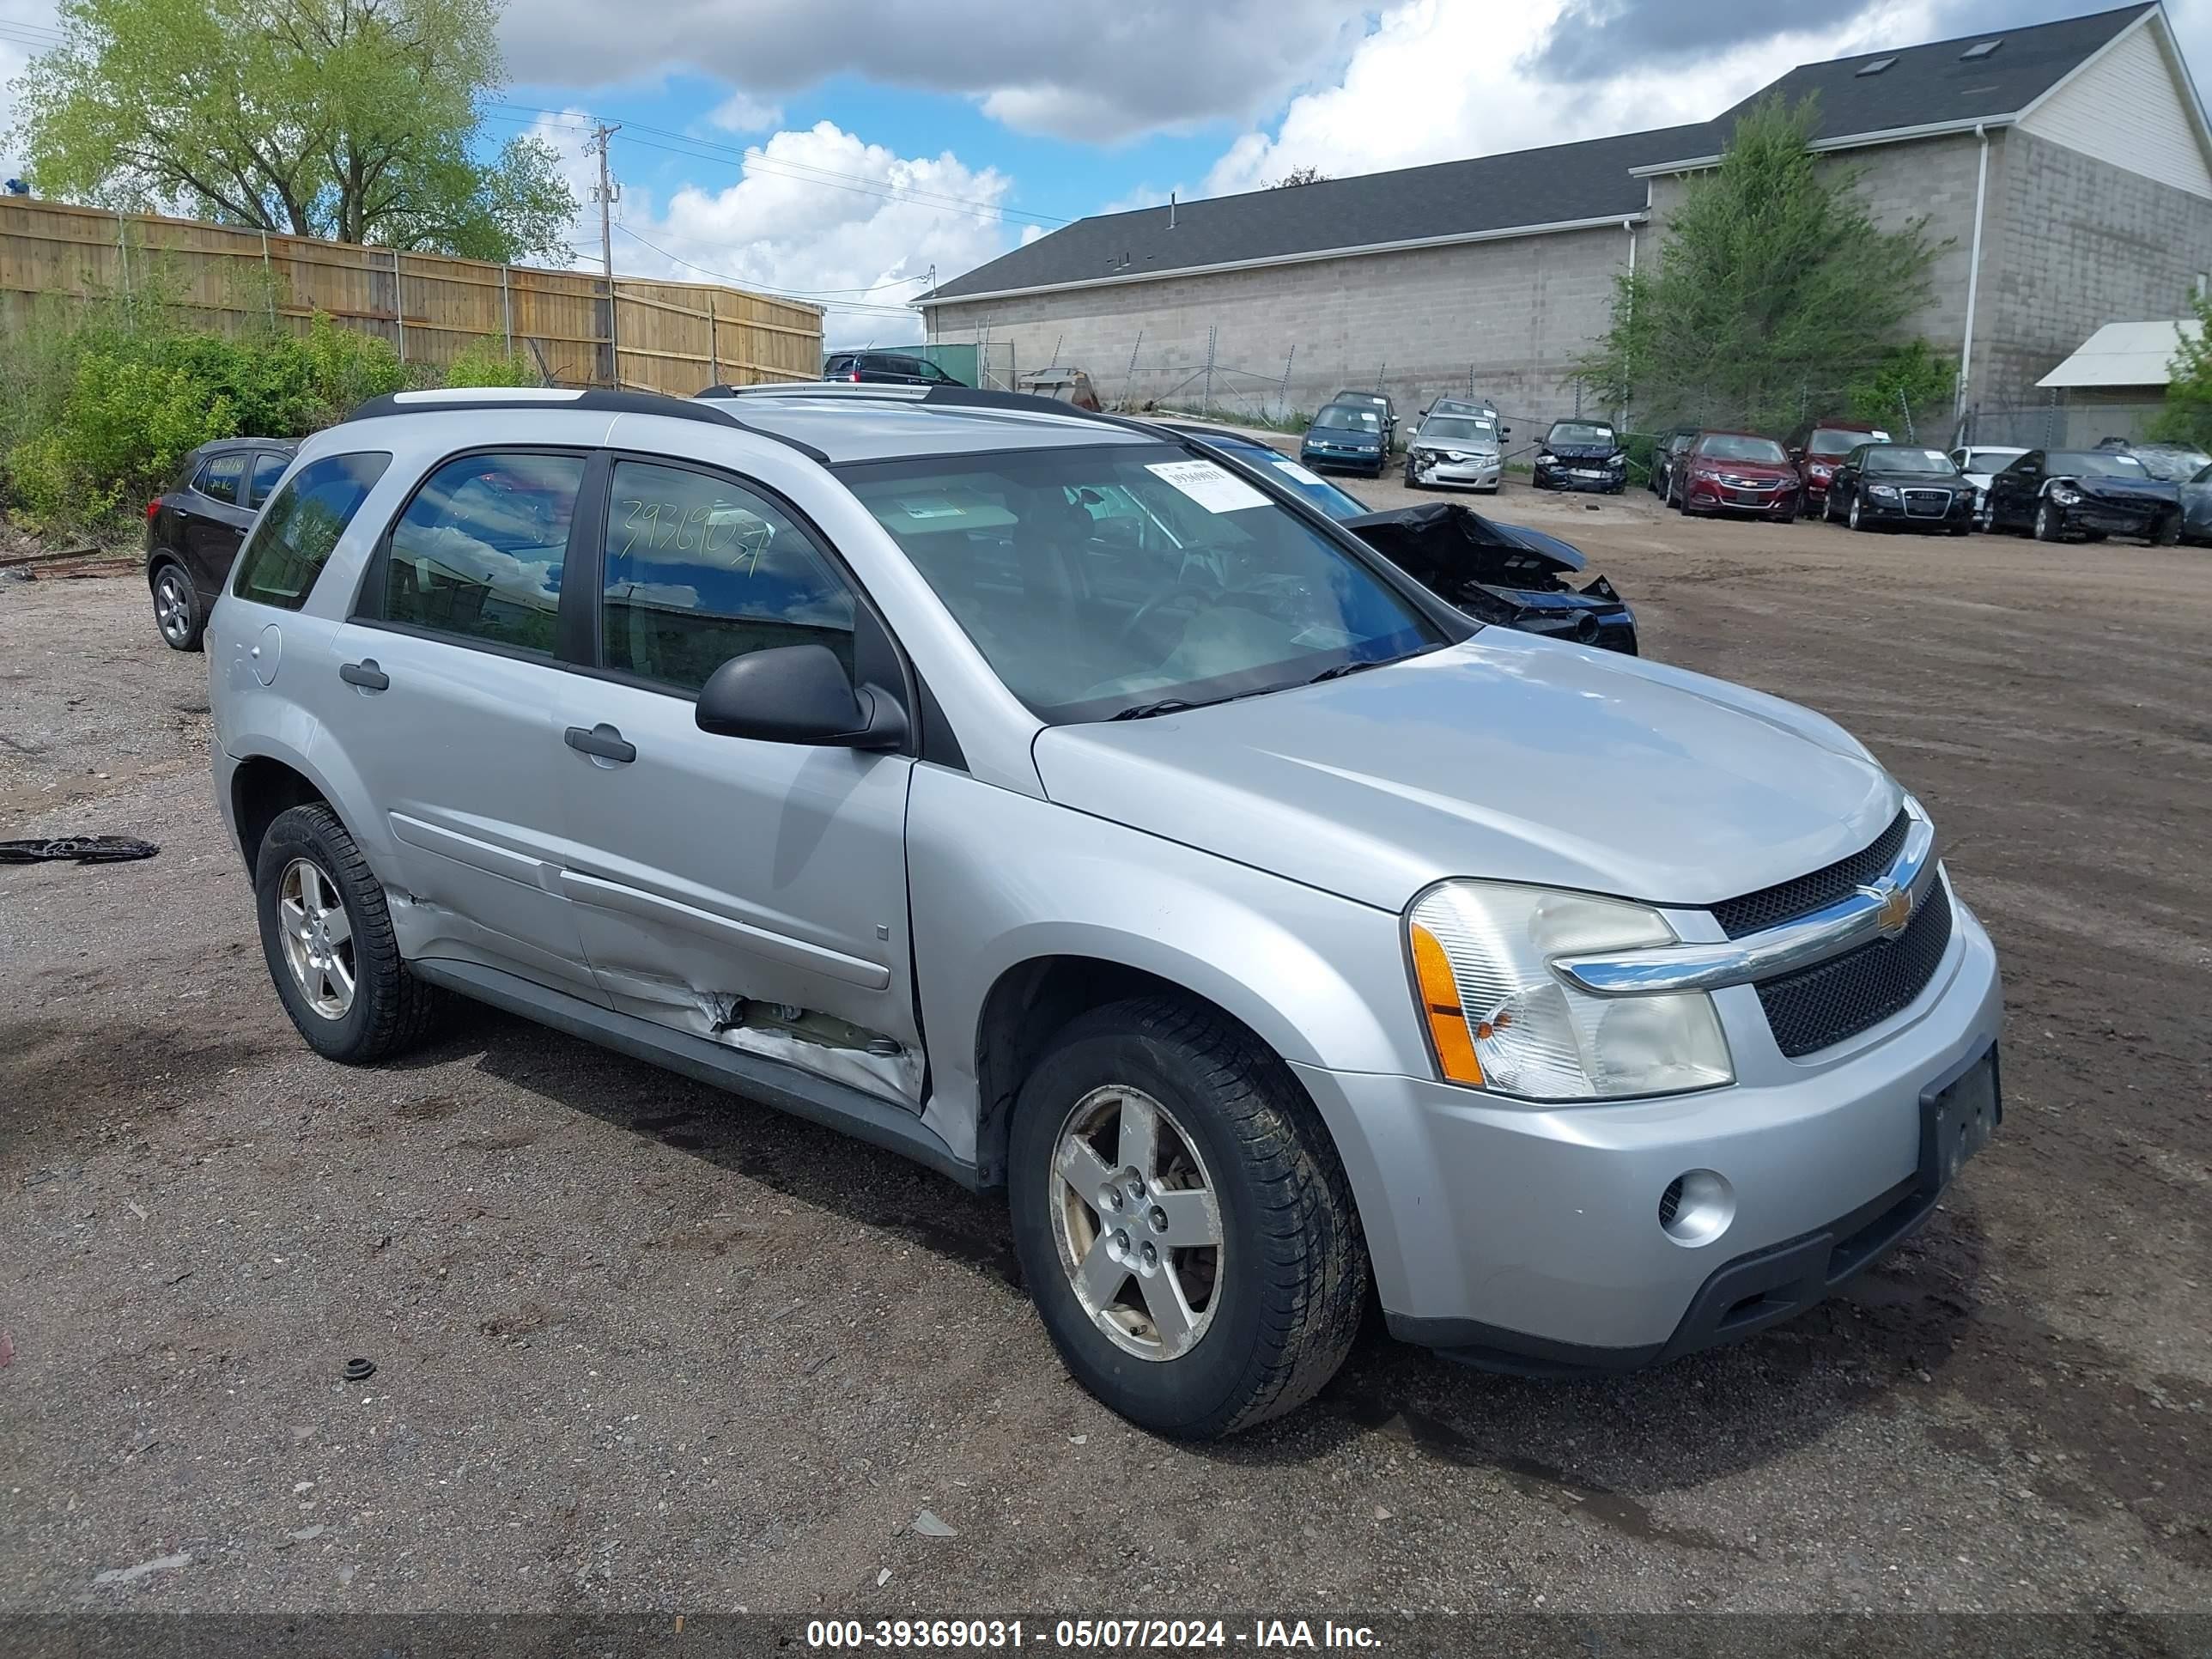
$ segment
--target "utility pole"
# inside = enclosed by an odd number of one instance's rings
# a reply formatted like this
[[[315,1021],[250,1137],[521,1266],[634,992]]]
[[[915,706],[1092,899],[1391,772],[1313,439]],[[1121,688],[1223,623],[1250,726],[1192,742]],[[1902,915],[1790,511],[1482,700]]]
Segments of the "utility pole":
[[[609,366],[611,384],[617,390],[621,387],[616,314],[617,306],[611,259],[611,208],[618,191],[609,178],[609,140],[621,128],[601,121],[595,126],[592,148],[596,150],[599,164],[599,184],[595,193],[600,211],[602,238],[603,271],[606,279],[609,304],[607,336],[610,349]]]

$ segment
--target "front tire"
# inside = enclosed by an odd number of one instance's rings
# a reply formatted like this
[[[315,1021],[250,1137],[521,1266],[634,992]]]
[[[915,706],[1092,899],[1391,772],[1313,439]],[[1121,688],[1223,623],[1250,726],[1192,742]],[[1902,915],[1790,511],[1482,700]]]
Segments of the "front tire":
[[[346,829],[330,807],[318,803],[293,807],[276,817],[264,835],[256,862],[255,881],[260,933],[269,971],[288,1013],[308,1044],[326,1059],[355,1066],[373,1063],[416,1045],[431,1031],[441,1005],[434,989],[412,976],[400,957],[384,892]]]
[[[2057,543],[2065,539],[2063,519],[2046,499],[2038,504],[2033,520],[2033,537],[2038,542]]]
[[[1146,1430],[1177,1437],[1215,1437],[1293,1410],[1325,1385],[1347,1354],[1364,1311],[1369,1265],[1346,1179],[1317,1113],[1289,1069],[1245,1030],[1213,1010],[1163,996],[1098,1008],[1071,1023],[1022,1086],[1012,1128],[1008,1175],[1016,1251],[1043,1323],[1069,1372],[1103,1403]]]
[[[176,563],[165,562],[157,567],[151,578],[150,587],[158,629],[170,648],[182,652],[200,652],[207,617],[188,574]]]

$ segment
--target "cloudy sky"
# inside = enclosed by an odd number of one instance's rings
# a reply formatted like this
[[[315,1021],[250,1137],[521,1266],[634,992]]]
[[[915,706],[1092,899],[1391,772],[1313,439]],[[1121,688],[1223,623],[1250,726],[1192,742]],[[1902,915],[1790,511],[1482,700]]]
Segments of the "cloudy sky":
[[[1406,0],[1368,7],[1337,0],[509,0],[503,32],[512,84],[487,115],[491,137],[534,131],[559,148],[583,197],[594,173],[583,141],[593,118],[623,123],[611,150],[622,191],[613,246],[617,270],[793,290],[826,304],[832,345],[920,338],[907,298],[1072,218],[1164,201],[1252,189],[1304,163],[1338,176],[1710,118],[1796,63],[2102,9],[2087,0],[1826,0],[1815,9],[1760,0]],[[11,78],[55,33],[52,0],[0,0],[0,77]],[[2212,0],[2169,0],[2169,12],[2192,64],[2212,66]],[[575,231],[580,259],[598,260],[596,209]]]

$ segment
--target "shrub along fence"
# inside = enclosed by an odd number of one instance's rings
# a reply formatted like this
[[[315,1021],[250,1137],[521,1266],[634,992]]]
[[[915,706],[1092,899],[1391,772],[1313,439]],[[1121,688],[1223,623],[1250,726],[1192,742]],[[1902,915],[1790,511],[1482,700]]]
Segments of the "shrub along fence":
[[[404,367],[434,372],[485,341],[529,360],[545,383],[661,391],[687,397],[708,384],[813,380],[821,373],[823,312],[813,305],[713,285],[605,277],[588,272],[508,265],[0,196],[0,318],[10,331],[26,326],[41,299],[129,301],[139,290],[155,290],[181,325],[229,334],[270,331],[307,334],[317,317],[388,342]]]

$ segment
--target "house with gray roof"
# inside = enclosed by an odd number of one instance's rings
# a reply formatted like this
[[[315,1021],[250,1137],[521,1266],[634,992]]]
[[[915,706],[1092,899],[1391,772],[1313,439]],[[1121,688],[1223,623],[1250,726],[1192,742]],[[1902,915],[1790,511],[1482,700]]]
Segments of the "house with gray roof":
[[[939,285],[918,300],[932,341],[979,342],[1000,379],[1064,363],[1087,368],[1103,396],[1192,404],[1210,383],[1214,404],[1313,408],[1340,386],[1382,386],[1404,407],[1471,391],[1528,420],[1548,420],[1580,407],[1572,368],[1605,329],[1617,274],[1655,256],[1685,191],[1718,160],[1738,117],[1760,97],[1819,98],[1815,149],[1856,170],[1878,223],[1927,216],[1941,252],[1929,303],[1909,326],[1958,361],[1962,405],[1994,426],[2033,417],[2050,399],[2037,381],[2106,323],[2174,316],[2212,273],[2212,132],[2161,3],[2151,3],[1801,66],[1708,123],[1085,218]]]

